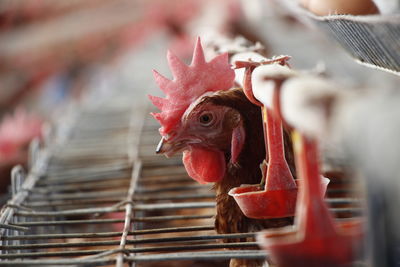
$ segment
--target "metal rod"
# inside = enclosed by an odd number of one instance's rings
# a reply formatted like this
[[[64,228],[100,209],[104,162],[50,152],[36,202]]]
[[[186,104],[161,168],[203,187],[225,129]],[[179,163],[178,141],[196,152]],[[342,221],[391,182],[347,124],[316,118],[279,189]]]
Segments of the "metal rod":
[[[121,236],[122,232],[106,232],[102,233],[83,233],[61,234],[43,234],[31,235],[9,236],[3,236],[2,239],[5,240],[32,240],[55,239],[77,238],[101,238],[114,237]]]
[[[214,199],[215,197],[215,193],[199,193],[197,194],[182,194],[178,195],[174,194],[163,194],[147,196],[135,196],[134,195],[133,200],[140,201],[147,201],[166,200],[170,200],[168,201],[175,200],[179,200],[200,199]]]
[[[128,236],[131,225],[131,217],[132,219],[133,211],[134,207],[132,203],[132,198],[136,190],[141,169],[142,163],[138,160],[136,161],[135,162],[134,167],[132,173],[132,177],[126,201],[127,203],[125,206],[125,220],[124,224],[123,231],[119,245],[120,250],[125,250],[125,249],[127,242],[127,236]],[[121,254],[117,256],[116,266],[119,267],[123,267],[124,258],[123,256],[125,255]]]
[[[62,226],[69,225],[88,224],[86,225],[95,224],[103,224],[118,223],[122,223],[125,221],[122,219],[91,219],[89,220],[69,220],[49,221],[29,222],[23,222],[15,223],[15,225],[20,226],[27,226],[31,227],[44,226]]]
[[[191,236],[181,237],[159,238],[151,238],[143,239],[125,240],[129,233],[127,231],[126,234],[125,239],[120,239],[125,241],[120,247],[121,251],[125,249],[125,244],[142,244],[165,243],[179,242],[198,241],[203,241],[223,239],[233,239],[254,237],[255,233],[226,234],[222,235]],[[28,249],[60,248],[75,247],[105,246],[118,245],[122,241],[115,240],[110,241],[93,241],[62,243],[45,243],[37,244],[15,245],[10,245],[0,246],[0,249],[5,250]],[[191,245],[185,245],[186,248],[191,248]]]
[[[119,202],[123,200],[123,198],[119,197],[112,197],[114,198],[97,199],[79,200],[81,199],[71,200],[58,200],[30,201],[29,203],[25,203],[24,206],[30,208],[44,207],[55,206],[59,207],[68,206],[72,206],[77,205],[75,206],[84,205],[91,205],[106,204]]]
[[[95,224],[101,224],[118,223],[122,223],[125,221],[122,219],[90,219],[88,220],[69,220],[51,221],[47,221],[15,223],[14,225],[21,226],[27,226],[31,227],[36,226],[50,226],[63,225],[67,225],[88,224],[86,225]],[[184,220],[203,219],[207,219],[212,218],[215,214],[209,214],[207,215],[177,215],[159,216],[155,216],[143,217],[133,218],[133,221],[140,222],[162,222],[167,221]]]
[[[197,250],[210,249],[232,249],[237,248],[235,249],[248,248],[258,248],[258,246],[257,242],[238,242],[236,243],[220,243],[204,244],[190,245],[170,246],[166,246],[148,247],[140,248],[128,249],[129,252],[134,253],[140,253],[156,252],[179,251]]]
[[[29,197],[29,200],[60,200],[64,200],[85,199],[94,199],[110,197],[124,196],[127,192],[126,190],[109,190],[111,191],[95,192],[87,192],[83,195],[80,193],[69,193],[61,194],[57,193],[46,196],[37,196],[33,195]]]
[[[164,192],[168,192],[172,191],[175,192],[191,190],[204,190],[206,189],[204,185],[189,185],[187,186],[173,186],[160,188],[148,189],[142,189],[138,190],[138,193],[143,194],[151,194]]]
[[[154,184],[160,184],[179,183],[190,183],[192,182],[188,176],[186,175],[188,174],[177,174],[177,175],[170,176],[172,175],[158,176],[146,177],[145,179],[141,179],[140,183],[141,185]]]
[[[167,260],[165,261],[180,260],[225,260],[233,258],[240,259],[258,259],[262,260],[268,258],[264,251],[252,250],[240,250],[240,254],[238,251],[226,251],[194,252],[165,253],[160,254],[142,255],[131,256],[125,257],[127,262],[139,262],[160,261]],[[29,266],[38,265],[40,266],[51,265],[55,266],[76,264],[80,265],[85,264],[98,266],[100,264],[108,265],[114,263],[115,259],[91,259],[79,258],[81,259],[55,260],[25,260],[21,261],[17,260],[9,261],[0,261],[0,266],[11,266],[15,265],[20,266]]]
[[[127,260],[134,262],[162,261],[183,260],[225,260],[233,258],[240,259],[258,259],[263,260],[267,258],[267,256],[264,251],[252,250],[242,250],[238,251],[222,251],[200,252],[190,252],[168,253],[145,255],[129,256]]]
[[[46,265],[52,266],[73,265],[104,266],[109,265],[115,263],[115,259],[108,258],[110,259],[72,259],[64,260],[66,259],[60,260],[20,260],[4,261],[0,261],[0,266],[37,266],[48,266]]]
[[[32,240],[51,239],[74,238],[103,238],[121,236],[123,232],[104,232],[102,233],[77,233],[55,234],[42,234],[32,235],[10,236],[3,236],[2,239],[5,240]],[[197,231],[195,232],[204,231],[209,231],[214,230],[214,226],[210,225],[211,226],[195,226],[183,227],[161,228],[129,231],[127,235],[141,235],[167,233],[182,232],[186,232]]]
[[[104,250],[97,249],[99,250],[86,250],[68,251],[48,252],[34,252],[28,253],[8,254],[0,254],[0,259],[12,259],[30,257],[65,257],[91,255],[108,251],[103,249]]]
[[[97,208],[78,209],[59,211],[32,211],[34,212],[26,211],[17,211],[15,214],[19,216],[32,217],[42,217],[73,216],[83,215],[96,214],[108,213],[119,212],[124,211],[124,209],[119,207],[118,208],[114,207],[95,207]]]
[[[25,232],[29,230],[29,228],[21,226],[14,225],[10,224],[0,224],[0,228],[8,229],[13,230]]]
[[[231,248],[229,249],[238,248],[250,248],[248,247],[258,248],[258,244],[255,242],[236,242],[238,243],[204,244],[190,245],[176,246],[154,247],[137,248],[129,249],[124,250],[129,253],[150,252],[162,252],[171,251],[192,250],[215,249],[224,249]],[[108,250],[78,250],[76,251],[70,251],[48,252],[33,252],[29,253],[7,254],[0,254],[0,259],[11,258],[34,257],[49,257],[62,256],[60,257],[69,256],[74,256],[91,255],[101,253]]]
[[[148,211],[161,210],[165,210],[186,209],[190,209],[211,208],[215,208],[215,202],[186,202],[184,203],[167,203],[147,204],[138,204],[134,205],[133,209],[136,210]]]
[[[14,250],[19,249],[23,250],[30,249],[28,250],[35,249],[39,249],[60,248],[68,248],[81,247],[102,246],[118,246],[120,242],[121,241],[115,240],[111,240],[113,241],[89,241],[85,242],[65,243],[66,242],[60,243],[50,243],[34,244],[18,245],[14,245],[0,246],[1,251],[2,250]]]
[[[101,190],[113,188],[124,187],[129,186],[129,181],[126,180],[128,179],[110,179],[105,181],[107,181],[107,183],[103,183],[103,181],[96,182],[92,182],[85,184],[85,180],[84,182],[83,180],[81,185],[78,183],[71,185],[49,185],[49,189],[41,188],[41,187],[33,189],[32,193],[38,193],[45,194],[51,192],[76,192],[76,190],[85,191]]]

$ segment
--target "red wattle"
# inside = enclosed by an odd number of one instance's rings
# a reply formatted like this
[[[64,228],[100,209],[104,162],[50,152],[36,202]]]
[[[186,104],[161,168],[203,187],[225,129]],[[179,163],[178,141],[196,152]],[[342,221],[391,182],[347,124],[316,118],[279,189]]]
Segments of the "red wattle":
[[[189,176],[201,184],[212,182],[217,182],[222,180],[225,174],[226,166],[224,154],[222,152],[218,151],[195,147],[192,147],[188,150],[183,152],[183,162],[187,172]]]

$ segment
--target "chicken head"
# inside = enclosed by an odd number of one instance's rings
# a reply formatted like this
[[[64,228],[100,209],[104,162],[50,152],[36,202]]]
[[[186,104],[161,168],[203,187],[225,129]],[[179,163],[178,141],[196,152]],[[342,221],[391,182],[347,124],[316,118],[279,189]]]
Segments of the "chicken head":
[[[156,153],[164,153],[167,157],[183,151],[183,161],[189,176],[201,183],[221,181],[225,174],[227,160],[235,163],[244,143],[245,133],[239,114],[235,109],[212,102],[215,94],[231,89],[234,82],[234,73],[229,63],[227,54],[220,55],[208,62],[205,59],[200,40],[198,39],[191,64],[187,65],[170,52],[167,56],[174,78],[173,80],[169,80],[157,72],[154,72],[156,82],[166,95],[166,98],[150,96],[152,103],[160,109],[161,113],[152,114],[162,125],[160,132],[162,137]]]
[[[235,164],[242,149],[245,138],[245,131],[243,125],[243,121],[239,112],[231,107],[215,104],[214,102],[218,93],[207,93],[190,105],[182,117],[179,127],[175,128],[170,134],[168,139],[163,138],[159,145],[157,152],[170,156],[178,152],[183,152],[183,161],[188,174],[194,179],[201,183],[212,182],[219,182],[224,176],[227,162]]]

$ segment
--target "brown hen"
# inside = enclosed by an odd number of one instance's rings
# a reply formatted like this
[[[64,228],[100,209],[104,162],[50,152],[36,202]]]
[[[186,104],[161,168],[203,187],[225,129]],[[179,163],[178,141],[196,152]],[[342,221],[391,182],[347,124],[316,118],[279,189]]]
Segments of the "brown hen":
[[[214,187],[216,192],[217,212],[215,222],[215,226],[218,233],[230,233],[253,232],[268,228],[281,227],[292,223],[292,218],[273,219],[261,220],[246,218],[232,197],[227,194],[229,190],[242,184],[256,184],[260,182],[261,174],[260,164],[265,158],[266,154],[263,148],[264,144],[261,113],[260,108],[249,102],[240,88],[225,91],[221,91],[211,96],[206,98],[204,102],[210,102],[217,106],[225,106],[236,110],[240,115],[240,119],[243,122],[247,137],[237,163],[233,164],[229,162],[230,157],[229,150],[225,150],[224,153],[226,155],[227,169],[225,176],[222,181],[215,183]],[[289,135],[285,131],[285,138],[286,158],[293,174],[294,166],[294,162]],[[231,261],[230,266],[262,266],[263,262],[254,260],[243,260],[235,259]],[[228,116],[225,121],[233,121]],[[227,240],[227,242],[234,242],[240,240]]]
[[[201,183],[213,182],[216,193],[217,211],[215,222],[216,231],[221,234],[226,233],[252,232],[267,228],[284,226],[292,223],[292,218],[270,219],[257,220],[245,217],[232,197],[227,194],[229,190],[242,184],[255,184],[260,183],[262,175],[260,165],[266,156],[264,145],[263,128],[260,108],[249,101],[241,88],[232,88],[234,75],[228,63],[228,55],[221,55],[206,63],[204,58],[199,40],[192,63],[189,67],[170,54],[168,59],[175,79],[170,81],[156,72],[156,82],[167,95],[166,99],[150,97],[154,104],[161,109],[161,113],[153,114],[163,127],[159,130],[163,137],[157,150],[167,156],[183,151],[184,164],[190,176]],[[284,137],[287,161],[294,175],[294,163],[289,135],[285,132]],[[240,260],[232,259],[230,266],[262,266],[263,262],[255,260]],[[229,239],[224,242],[236,242],[240,240]]]

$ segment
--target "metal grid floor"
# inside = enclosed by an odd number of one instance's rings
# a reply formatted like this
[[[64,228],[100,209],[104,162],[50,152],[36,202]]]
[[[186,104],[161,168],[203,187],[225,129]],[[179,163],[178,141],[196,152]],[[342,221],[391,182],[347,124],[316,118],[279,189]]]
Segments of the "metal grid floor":
[[[215,233],[213,225],[213,217],[215,213],[214,193],[209,186],[199,185],[187,176],[180,158],[166,159],[153,153],[159,137],[156,124],[150,118],[144,119],[143,113],[129,107],[118,107],[110,105],[68,113],[59,127],[46,140],[47,146],[42,149],[32,146],[32,167],[27,176],[19,167],[13,170],[13,197],[2,210],[0,219],[1,243],[0,265],[12,266],[79,265],[102,266],[108,265],[123,266],[131,265],[142,266],[200,266],[227,265],[230,258],[246,258],[263,259],[267,257],[253,242],[222,243],[223,238],[251,238],[255,233],[227,234],[223,235]],[[348,197],[347,192],[339,182],[328,191],[333,198],[328,199],[334,212],[340,217],[348,217],[358,213],[357,201]]]

